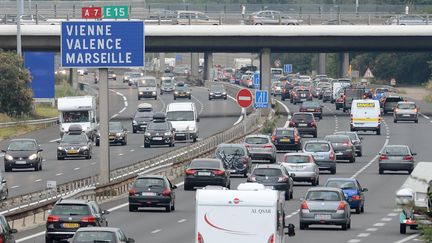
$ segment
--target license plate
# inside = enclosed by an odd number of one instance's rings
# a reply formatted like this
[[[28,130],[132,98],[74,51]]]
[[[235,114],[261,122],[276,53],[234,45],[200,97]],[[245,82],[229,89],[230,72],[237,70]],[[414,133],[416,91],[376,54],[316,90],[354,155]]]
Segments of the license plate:
[[[290,142],[290,139],[280,139],[281,142]]]
[[[305,167],[301,166],[291,166],[292,170],[296,171],[301,170]]]
[[[301,101],[306,101],[306,99],[301,99]]]
[[[232,172],[230,173],[233,173],[237,171],[232,169],[228,171]]]
[[[154,140],[158,140],[158,141],[162,140],[162,137],[155,137],[151,138]]]
[[[176,136],[185,136],[185,134],[181,133],[176,133]]]
[[[306,124],[298,124],[298,126],[302,127],[306,127],[308,125]]]
[[[68,150],[67,152],[70,154],[75,154],[79,152],[76,150]]]
[[[77,223],[64,223],[63,226],[65,228],[79,228],[79,224]]]
[[[154,192],[142,192],[142,194],[140,195],[145,196],[156,196],[156,193]]]
[[[312,156],[316,159],[324,159],[324,156]]]
[[[313,109],[307,109],[307,111],[316,111]]]
[[[145,125],[140,125],[141,128],[145,128],[147,126]]]
[[[410,117],[410,115],[408,114],[404,114],[403,117]]]
[[[109,139],[115,139],[115,136],[109,136]]]
[[[305,97],[305,94],[301,94],[301,97]]]
[[[15,164],[26,164],[26,161],[16,161]]]
[[[326,220],[331,219],[331,215],[315,215],[315,219],[320,220]]]
[[[343,153],[341,152],[338,152],[334,154],[338,155],[343,155]]]
[[[198,172],[198,175],[201,176],[209,176],[212,174],[209,172]]]

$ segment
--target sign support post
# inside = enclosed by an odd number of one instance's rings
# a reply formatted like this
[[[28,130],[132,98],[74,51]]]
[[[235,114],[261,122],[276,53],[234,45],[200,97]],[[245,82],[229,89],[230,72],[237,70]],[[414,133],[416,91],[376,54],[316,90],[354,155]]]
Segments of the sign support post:
[[[109,135],[109,111],[108,107],[109,101],[108,78],[108,68],[99,68],[99,112],[100,130],[99,128],[100,136],[100,174],[99,183],[101,184],[110,183],[110,153],[109,140],[107,139]]]

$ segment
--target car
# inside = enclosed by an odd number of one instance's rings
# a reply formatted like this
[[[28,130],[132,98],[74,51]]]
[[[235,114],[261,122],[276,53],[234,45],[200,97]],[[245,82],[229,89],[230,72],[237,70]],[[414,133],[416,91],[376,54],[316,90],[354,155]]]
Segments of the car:
[[[299,108],[299,112],[312,112],[315,117],[319,117],[319,119],[322,119],[322,115],[323,111],[322,107],[323,107],[319,102],[313,101],[306,101],[302,103]]]
[[[290,81],[283,82],[284,85],[283,86],[281,94],[281,100],[284,101],[290,98],[292,90],[296,87],[298,80],[293,79]]]
[[[133,133],[138,133],[136,132],[141,131],[145,132],[148,125],[153,119],[154,114],[152,105],[147,103],[142,103],[138,105],[137,111],[136,111],[132,120],[132,127]]]
[[[59,144],[57,148],[57,159],[62,160],[66,158],[72,158],[85,157],[85,159],[91,159],[92,155],[93,143],[83,131],[80,125],[71,125],[69,128],[69,132],[65,133],[62,137],[60,141],[58,141]]]
[[[297,128],[297,129],[302,136],[307,134],[312,135],[315,139],[317,136],[317,131],[318,131],[317,127],[317,123],[313,114],[314,113],[306,112],[296,112],[295,114],[294,112],[289,122],[289,127],[293,127]]]
[[[125,233],[121,229],[117,228],[107,227],[88,227],[84,228],[79,228],[76,232],[73,238],[69,243],[86,243],[93,242],[126,243],[133,243],[136,241],[131,238],[127,238]]]
[[[128,86],[138,86],[138,84],[143,78],[143,74],[140,72],[131,72],[129,73],[128,74],[128,82],[127,80]]]
[[[330,142],[325,140],[309,140],[304,143],[302,152],[313,156],[316,164],[317,164],[320,171],[325,170],[330,171],[331,174],[336,174],[336,158],[335,153],[332,146]]]
[[[301,137],[297,129],[296,128],[292,128],[278,127],[280,128],[276,128],[272,135],[272,141],[275,146],[277,150],[295,150],[297,151],[302,149]]]
[[[214,84],[210,86],[208,99],[210,100],[215,99],[222,99],[226,100],[227,98],[227,92],[224,86],[225,85],[219,84]]]
[[[322,100],[324,103],[328,101],[332,102],[332,97],[333,93],[331,89],[331,88],[324,87],[322,90]]]
[[[187,86],[189,85],[182,83],[184,82],[179,82],[175,87],[175,92],[174,90],[173,97],[175,101],[178,98],[188,98],[190,101],[191,97],[191,89]]]
[[[336,92],[336,98],[334,102],[335,104],[335,109],[338,110],[343,109],[344,105],[344,101],[343,88],[340,89],[340,90]]]
[[[278,81],[273,83],[272,84],[272,94],[275,96],[280,95],[282,96],[283,89],[285,85],[285,83]]]
[[[128,201],[129,205],[129,211],[132,212],[137,211],[141,207],[160,207],[164,208],[166,212],[170,212],[175,210],[175,190],[177,186],[172,184],[170,180],[166,176],[162,175],[138,175],[135,179],[129,191]]]
[[[46,224],[45,239],[45,243],[52,243],[56,241],[71,239],[79,228],[108,226],[108,222],[105,215],[109,214],[109,211],[101,209],[97,203],[93,201],[74,199],[66,199],[60,198],[54,205],[47,218]]]
[[[138,101],[142,98],[152,98],[157,101],[158,86],[159,86],[157,79],[153,76],[144,76],[139,79],[137,87],[138,91],[137,90]]]
[[[15,235],[18,231],[15,229],[11,228],[5,216],[1,214],[0,215],[0,241],[4,243],[16,243],[14,233]]]
[[[127,129],[124,128],[121,122],[109,122],[109,132],[108,137],[110,145],[111,144],[117,144],[126,145],[127,143]],[[99,133],[97,134],[95,142],[96,146],[100,146],[100,135]]]
[[[393,16],[386,20],[384,24],[389,25],[429,25],[428,20],[421,16],[417,15],[399,15],[397,16]]]
[[[250,173],[252,165],[252,160],[249,152],[244,144],[226,143],[218,145],[215,151],[215,158],[220,159],[225,163],[226,167],[230,172],[232,174],[242,174],[246,178],[248,173]]]
[[[196,25],[218,25],[220,24],[219,20],[215,19],[212,19],[204,13],[203,12],[195,11],[189,11],[183,10],[181,11],[177,11],[177,15],[176,19],[173,19],[173,24],[182,25],[189,25],[187,24]]]
[[[116,80],[117,75],[116,74],[113,70],[109,70],[108,73],[108,80],[111,79]]]
[[[88,75],[88,70],[86,69],[77,69],[77,73],[81,76]]]
[[[303,22],[302,20],[298,20],[279,11],[271,10],[264,10],[262,11],[254,12],[249,15],[246,19],[245,23],[251,25],[299,25]]]
[[[355,154],[356,154],[354,146],[350,137],[351,136],[345,135],[341,135],[337,134],[339,135],[328,135],[324,137],[324,139],[330,142],[334,150],[336,156],[336,160],[349,160],[350,164],[355,162]]]
[[[374,131],[377,135],[381,135],[381,122],[383,121],[381,117],[381,110],[380,105],[378,100],[366,99],[368,100],[353,100],[350,117],[350,131]]]
[[[292,100],[294,101],[292,102],[295,106],[295,104],[300,103],[306,101],[312,101],[313,98],[311,93],[309,89],[305,88],[300,88],[302,89],[297,89],[293,95]]]
[[[4,154],[4,164],[5,172],[11,172],[15,168],[32,168],[36,171],[42,170],[42,165],[43,159],[42,152],[43,150],[35,139],[14,139],[9,142],[6,150],[1,150]]]
[[[378,153],[379,157],[379,174],[384,174],[384,171],[388,170],[389,171],[407,171],[410,175],[415,165],[414,156],[418,154],[411,151],[409,147],[405,145],[387,145]]]
[[[316,98],[321,99],[323,99],[323,94],[325,90],[326,89],[330,89],[331,87],[331,83],[330,83],[326,81],[325,82],[323,81],[319,81],[315,87],[315,92]]]
[[[249,152],[253,160],[267,160],[271,163],[275,163],[276,161],[276,148],[274,144],[272,142],[271,137],[267,135],[257,134],[253,134],[245,136],[244,141],[243,141]]]
[[[175,147],[175,141],[174,139],[175,135],[175,130],[172,126],[171,122],[166,120],[165,113],[158,112],[154,114],[153,119],[148,125],[145,132],[144,137],[144,147],[149,148],[153,145],[167,145],[170,147]]]
[[[336,132],[333,134],[338,135],[346,135],[350,137],[351,141],[353,144],[355,149],[356,155],[356,156],[361,157],[362,155],[362,142],[363,138],[358,136],[359,135],[355,132],[347,131],[339,131],[341,132]]]
[[[395,124],[399,121],[413,121],[418,124],[418,116],[419,110],[415,103],[416,102],[409,102],[402,101],[398,102],[394,109],[393,116],[393,120]]]
[[[284,192],[285,199],[288,200],[293,198],[293,181],[289,173],[285,167],[281,164],[277,163],[278,164],[257,165],[247,179],[247,182],[259,183],[276,190]]]
[[[193,188],[198,186],[203,187],[210,185],[222,186],[223,187],[230,188],[230,172],[222,161],[221,159],[199,158],[197,159],[193,159],[189,165],[185,168],[184,187],[185,190],[192,190]]]
[[[327,187],[337,188],[341,188],[349,204],[351,209],[355,209],[356,214],[364,213],[365,197],[364,193],[368,191],[368,189],[361,186],[357,179],[351,178],[329,178],[326,182],[324,186]]]
[[[318,166],[315,162],[314,158],[311,154],[305,153],[286,153],[284,155],[282,165],[287,169],[291,176],[294,181],[299,181],[304,182],[302,181],[310,182],[314,186],[319,185],[319,175],[320,175]]]
[[[301,203],[299,216],[300,220],[300,230],[306,230],[311,224],[340,225],[344,231],[351,228],[351,209],[349,203],[347,202],[343,192],[340,188],[322,187],[316,187],[308,189],[305,199]]]
[[[382,109],[383,107],[383,113],[385,114],[394,111],[396,106],[397,106],[398,102],[403,102],[404,100],[401,96],[395,95],[390,95],[384,98]]]
[[[165,93],[169,93],[174,92],[175,88],[174,80],[170,77],[163,77],[162,76],[161,81],[160,95],[163,95]]]

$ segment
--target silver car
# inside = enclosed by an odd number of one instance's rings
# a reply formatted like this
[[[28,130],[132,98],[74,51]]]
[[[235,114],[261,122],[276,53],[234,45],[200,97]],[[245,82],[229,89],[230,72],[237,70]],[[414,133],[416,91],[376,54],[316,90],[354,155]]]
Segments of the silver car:
[[[320,170],[326,170],[330,171],[331,174],[336,174],[336,158],[335,153],[331,144],[329,141],[321,140],[308,140],[303,146],[303,153],[309,154],[313,156],[316,164],[317,164]]]
[[[311,182],[313,186],[319,185],[319,168],[311,154],[301,153],[286,153],[284,156],[282,165],[286,168],[294,181],[302,181]]]
[[[302,23],[303,22],[302,20],[298,20],[292,17],[278,11],[270,10],[263,10],[265,11],[260,11],[250,14],[246,20],[246,24],[255,25],[280,25],[278,24],[285,25],[298,25]]]
[[[311,224],[340,225],[344,231],[351,228],[351,209],[349,204],[346,200],[344,193],[340,188],[320,187],[316,187],[308,190],[305,198],[301,204],[299,217],[300,219],[300,230],[307,229]]]
[[[400,101],[402,102],[398,102],[395,108],[393,113],[394,123],[396,123],[399,121],[413,121],[418,124],[418,110],[419,110],[416,105],[415,102],[410,102]]]
[[[270,136],[266,135],[258,134],[254,134],[256,135],[249,135],[245,137],[244,142],[245,146],[247,147],[252,159],[255,160],[269,160],[271,164],[276,162],[276,148],[272,142]]]
[[[336,135],[346,135],[350,137],[352,143],[353,143],[355,150],[357,156],[360,157],[362,156],[362,142],[363,138],[358,136],[359,135],[355,132],[346,131],[343,131],[334,133]]]

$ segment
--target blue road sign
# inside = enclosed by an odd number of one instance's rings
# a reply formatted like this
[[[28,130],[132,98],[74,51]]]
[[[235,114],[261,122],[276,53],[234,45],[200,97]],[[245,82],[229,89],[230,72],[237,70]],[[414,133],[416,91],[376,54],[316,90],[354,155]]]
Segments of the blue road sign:
[[[144,67],[144,61],[145,52],[144,43],[144,21],[114,21],[92,22],[71,22],[62,22],[61,29],[61,63],[62,67],[74,68],[81,67],[101,68],[118,67]]]
[[[269,96],[268,91],[262,90],[256,90],[255,93],[255,100],[254,107],[257,108],[269,108]]]
[[[31,84],[33,92],[33,98],[55,98],[55,87],[54,64],[54,52],[24,52],[24,65],[29,71],[32,78]]]
[[[176,54],[175,59],[177,61],[182,61],[182,55],[180,54]]]
[[[254,73],[253,78],[253,85],[255,89],[260,89],[260,73]]]
[[[284,64],[284,73],[292,73],[292,64]]]

